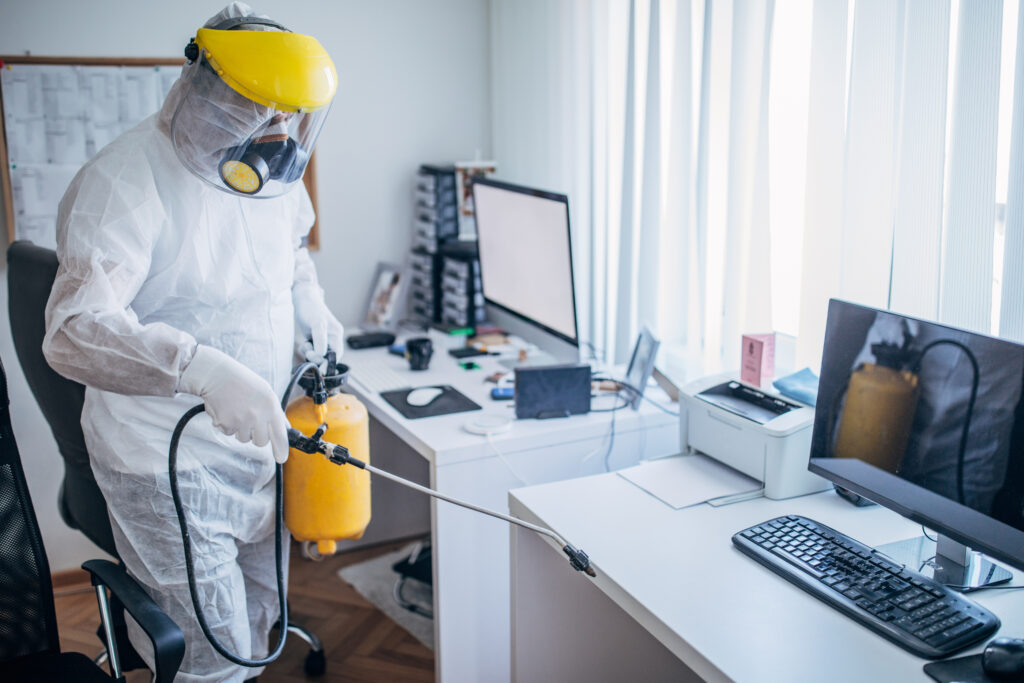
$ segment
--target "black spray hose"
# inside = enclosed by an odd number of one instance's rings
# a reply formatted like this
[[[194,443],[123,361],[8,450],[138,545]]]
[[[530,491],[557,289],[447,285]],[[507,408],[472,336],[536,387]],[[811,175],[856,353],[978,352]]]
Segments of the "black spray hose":
[[[219,654],[237,665],[255,668],[262,667],[276,660],[283,650],[287,636],[288,613],[283,570],[283,488],[282,465],[276,463],[275,522],[275,556],[277,585],[280,614],[278,642],[272,652],[262,659],[246,659],[228,651],[210,630],[197,595],[190,536],[179,492],[176,467],[178,447],[182,432],[189,421],[197,415],[205,411],[205,405],[199,404],[188,410],[178,422],[172,434],[169,450],[169,473],[171,492],[182,538],[190,596],[200,628],[211,645]],[[287,401],[299,378],[308,370],[312,369],[318,378],[317,391],[323,390],[323,377],[315,363],[305,362],[295,369],[282,398],[282,410],[286,408]]]
[[[246,659],[228,651],[211,632],[198,599],[189,532],[178,489],[176,465],[178,445],[184,428],[191,419],[205,410],[205,405],[199,404],[187,411],[178,422],[172,434],[169,452],[169,473],[172,496],[182,538],[190,595],[197,619],[204,635],[217,652],[233,663],[252,668],[265,666],[278,658],[283,650],[287,635],[287,605],[283,574],[282,542],[283,538],[283,481],[281,464],[276,465],[275,555],[280,615],[279,640],[274,650],[263,659]],[[572,567],[592,577],[597,576],[585,552],[572,546],[552,530],[454,498],[394,475],[350,456],[347,448],[321,440],[322,429],[310,437],[289,426],[288,431],[289,446],[307,453],[322,453],[335,465],[351,465],[425,494],[486,515],[500,519],[550,537],[560,544]],[[326,391],[323,385],[323,375],[315,364],[306,361],[295,369],[282,399],[282,409],[286,408],[287,400],[299,379],[307,371],[312,369],[317,378],[313,401],[321,403],[326,399]]]

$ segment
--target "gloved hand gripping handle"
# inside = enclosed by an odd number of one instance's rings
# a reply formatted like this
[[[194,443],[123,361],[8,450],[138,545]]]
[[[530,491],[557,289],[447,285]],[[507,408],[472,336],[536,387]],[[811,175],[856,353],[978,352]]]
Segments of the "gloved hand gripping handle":
[[[290,446],[307,453],[323,453],[330,462],[339,465],[351,465],[388,479],[408,488],[445,501],[531,530],[550,537],[560,544],[568,557],[570,564],[574,569],[595,578],[596,573],[590,564],[589,556],[583,551],[574,547],[553,531],[511,516],[471,504],[399,477],[389,472],[377,468],[351,456],[347,448],[343,446],[324,441],[319,437],[324,433],[320,429],[311,438],[290,427],[288,434]]]

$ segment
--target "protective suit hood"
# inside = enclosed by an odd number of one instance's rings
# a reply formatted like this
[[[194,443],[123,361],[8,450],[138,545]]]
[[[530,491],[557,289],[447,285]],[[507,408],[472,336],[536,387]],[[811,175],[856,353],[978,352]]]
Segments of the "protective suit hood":
[[[182,68],[182,73],[172,86],[157,116],[158,129],[170,139],[170,130],[171,122],[185,95],[188,88],[189,80],[187,76],[196,64],[187,64]],[[233,2],[219,12],[204,23],[204,27],[209,28],[222,23],[226,20],[252,16],[264,19],[270,19],[265,15],[256,13],[250,6],[242,2]],[[262,28],[254,26],[254,31]]]

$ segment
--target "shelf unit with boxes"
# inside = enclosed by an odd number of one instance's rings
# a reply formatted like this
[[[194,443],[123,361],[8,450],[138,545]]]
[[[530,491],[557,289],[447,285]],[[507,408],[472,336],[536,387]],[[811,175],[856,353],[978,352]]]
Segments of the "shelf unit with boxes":
[[[460,326],[473,326],[485,320],[476,240],[459,240],[458,191],[457,164],[424,164],[419,167],[415,182],[415,218],[409,266],[410,274],[409,307],[411,317],[424,322]]]
[[[474,327],[486,319],[482,290],[477,245],[476,241],[461,241],[444,244],[440,252],[441,260],[441,324],[463,327]]]
[[[439,322],[441,317],[440,274],[440,247],[450,241],[458,239],[458,229],[455,165],[422,164],[419,169],[415,181],[415,202],[412,250],[410,257],[411,283],[409,305],[411,316],[426,322]]]

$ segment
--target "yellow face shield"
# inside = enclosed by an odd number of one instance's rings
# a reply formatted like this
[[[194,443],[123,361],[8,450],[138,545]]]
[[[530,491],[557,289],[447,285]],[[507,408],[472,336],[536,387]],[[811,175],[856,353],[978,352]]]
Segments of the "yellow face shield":
[[[243,18],[232,23],[266,23],[279,30],[249,30],[233,27],[202,28],[186,48],[187,65],[182,76],[190,85],[171,122],[171,136],[176,152],[187,168],[218,189],[239,195],[261,198],[282,195],[300,181],[338,85],[334,64],[318,41],[308,36],[291,33],[271,21]]]
[[[310,36],[288,32],[233,30],[219,30],[203,28],[198,30],[195,41],[203,57],[220,77],[235,91],[254,102],[280,111],[299,112],[317,111],[329,105],[337,89],[337,73],[330,57],[318,41]]]

